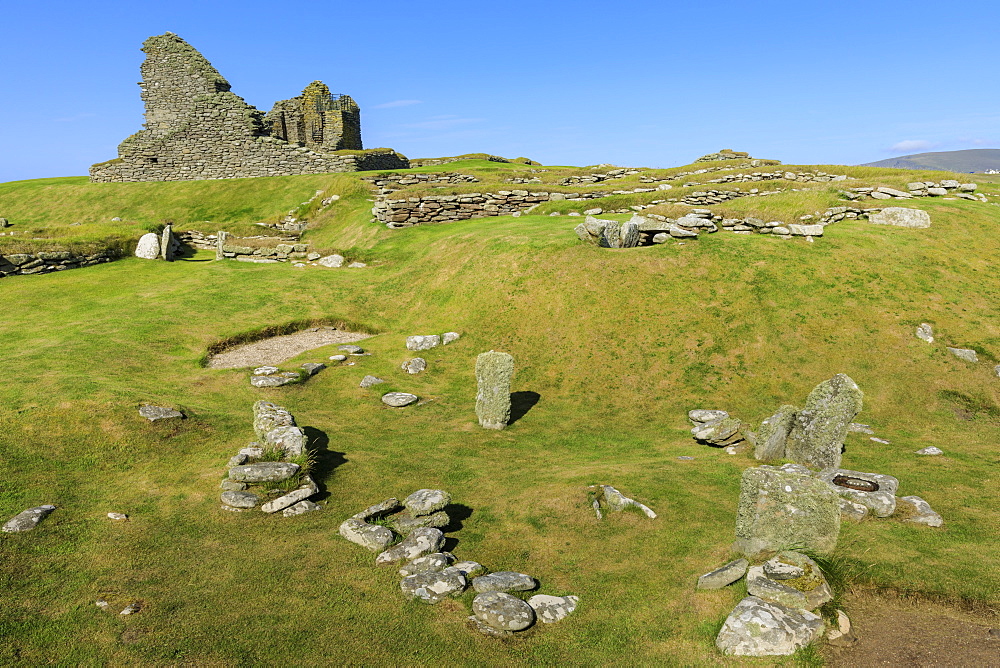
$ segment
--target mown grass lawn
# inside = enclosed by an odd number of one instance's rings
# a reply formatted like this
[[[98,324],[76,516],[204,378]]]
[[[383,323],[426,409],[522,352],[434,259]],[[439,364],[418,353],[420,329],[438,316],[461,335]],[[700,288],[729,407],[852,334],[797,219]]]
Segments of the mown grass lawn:
[[[686,429],[689,408],[719,408],[756,422],[784,403],[800,404],[813,386],[840,371],[851,375],[866,393],[861,416],[889,445],[850,435],[843,466],[898,476],[901,495],[919,494],[946,518],[940,530],[883,520],[844,525],[836,555],[851,580],[891,589],[1000,606],[997,466],[999,325],[995,316],[1000,284],[993,270],[1000,209],[968,202],[925,202],[935,220],[928,230],[903,230],[844,220],[814,243],[718,233],[688,243],[609,251],[580,244],[571,229],[580,219],[542,216],[474,220],[392,231],[367,223],[365,192],[342,180],[344,196],[312,236],[331,248],[351,248],[371,265],[362,271],[214,262],[209,252],[171,264],[130,259],[88,269],[0,280],[3,381],[0,385],[0,518],[45,502],[59,507],[36,531],[0,537],[0,661],[17,664],[328,664],[671,665],[732,664],[714,650],[714,635],[742,591],[694,592],[694,579],[730,558],[740,472],[755,461],[696,444]],[[369,504],[426,487],[447,488],[458,507],[449,547],[461,558],[538,577],[542,593],[580,595],[579,610],[560,624],[540,626],[512,642],[496,642],[464,627],[472,594],[433,607],[402,601],[395,571],[374,568],[374,555],[336,536],[339,522]],[[325,494],[322,511],[290,519],[220,512],[217,487],[229,455],[252,439],[251,405],[261,397],[287,406],[315,440]],[[362,344],[372,354],[354,365],[327,369],[304,385],[267,390],[249,387],[246,371],[205,369],[198,363],[212,342],[266,325],[311,318],[341,318],[380,333]],[[510,352],[517,362],[514,392],[537,394],[537,403],[504,432],[482,431],[475,420],[474,356],[490,348]],[[660,513],[654,522],[629,512],[595,520],[583,488],[594,483],[612,484]],[[461,331],[459,342],[427,352],[427,372],[405,375],[405,335]],[[189,420],[151,425],[136,414],[142,401],[184,407]],[[386,388],[416,392],[426,402],[404,410],[385,409],[377,399]],[[976,347],[984,362],[972,366],[949,355],[944,346]],[[912,336],[919,322],[934,323],[937,342],[929,346]],[[335,350],[319,348],[286,364],[325,360]],[[368,372],[391,381],[369,391],[357,386]],[[944,449],[943,458],[920,458],[912,452],[930,444]],[[116,612],[135,599],[144,603],[141,613],[123,619]],[[107,521],[108,511],[127,512],[129,523]],[[111,614],[93,606],[101,596],[114,604]]]

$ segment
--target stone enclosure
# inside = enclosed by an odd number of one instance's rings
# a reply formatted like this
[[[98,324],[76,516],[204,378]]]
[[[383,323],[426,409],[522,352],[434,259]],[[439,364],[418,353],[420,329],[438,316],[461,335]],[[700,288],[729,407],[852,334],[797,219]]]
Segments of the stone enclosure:
[[[408,168],[408,160],[390,149],[361,150],[360,109],[349,96],[332,96],[324,83],[316,81],[308,85],[300,96],[278,102],[266,116],[232,92],[228,81],[195,49],[172,32],[148,38],[142,46],[147,57],[141,67],[141,84],[146,120],[144,128],[121,142],[118,158],[91,166],[91,182],[166,181],[235,178]]]

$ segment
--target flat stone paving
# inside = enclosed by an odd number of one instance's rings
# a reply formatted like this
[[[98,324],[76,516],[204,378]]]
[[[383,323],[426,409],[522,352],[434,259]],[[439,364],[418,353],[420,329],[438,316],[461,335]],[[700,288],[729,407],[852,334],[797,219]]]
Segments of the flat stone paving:
[[[371,338],[371,334],[349,332],[332,328],[323,327],[313,330],[306,330],[287,335],[276,336],[229,349],[210,358],[207,367],[212,368],[242,368],[269,365],[276,365],[309,350],[333,344],[347,344]]]

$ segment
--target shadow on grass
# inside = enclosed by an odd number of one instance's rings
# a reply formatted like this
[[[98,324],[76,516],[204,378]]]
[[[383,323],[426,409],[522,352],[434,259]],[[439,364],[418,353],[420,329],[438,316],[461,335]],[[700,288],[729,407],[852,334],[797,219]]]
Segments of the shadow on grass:
[[[313,500],[326,499],[329,495],[326,489],[325,480],[333,473],[335,469],[348,461],[345,457],[345,453],[329,450],[329,439],[326,433],[313,427],[304,427],[303,430],[307,436],[314,456],[314,463],[312,469],[313,478],[320,489],[320,493]]]
[[[461,530],[463,526],[462,521],[467,519],[472,515],[473,511],[471,507],[461,504],[449,504],[443,509],[449,517],[449,524],[441,528],[441,531],[447,534]],[[458,544],[458,539],[447,535],[442,549],[449,552],[454,551]]]
[[[508,425],[513,424],[520,419],[532,409],[540,400],[540,394],[532,391],[520,391],[511,393],[510,397],[511,403],[511,411]]]

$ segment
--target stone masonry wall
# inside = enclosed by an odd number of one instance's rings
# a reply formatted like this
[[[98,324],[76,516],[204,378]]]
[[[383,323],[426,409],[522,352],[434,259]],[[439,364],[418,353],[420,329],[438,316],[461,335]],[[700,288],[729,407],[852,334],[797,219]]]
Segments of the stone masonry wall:
[[[78,254],[67,251],[42,251],[26,254],[14,254],[0,255],[0,277],[19,275],[27,275],[47,273],[94,265],[111,261],[118,258],[118,254],[109,250],[89,254]]]
[[[410,166],[405,158],[388,149],[370,153],[321,153],[269,136],[262,113],[231,92],[229,84],[199,52],[172,32],[146,39],[142,49],[147,56],[141,67],[143,81],[141,85],[146,119],[145,128],[120,143],[119,158],[91,166],[91,182],[155,181],[218,179],[352,171],[366,169],[400,169]]]
[[[524,190],[513,190],[482,193],[470,193],[451,195],[434,195],[396,199],[384,198],[377,200],[372,210],[375,219],[391,228],[401,228],[423,223],[462,220],[474,218],[509,215],[524,211],[544,202],[560,200],[581,201],[609,196],[608,192],[572,193],[531,192]]]

